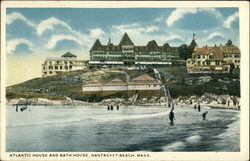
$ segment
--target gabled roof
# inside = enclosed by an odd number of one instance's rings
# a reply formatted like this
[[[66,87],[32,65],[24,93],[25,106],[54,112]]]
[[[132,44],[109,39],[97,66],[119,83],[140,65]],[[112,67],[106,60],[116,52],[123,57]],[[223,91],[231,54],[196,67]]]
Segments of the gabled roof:
[[[189,46],[194,47],[192,48],[198,47],[198,46],[194,39],[193,39]]]
[[[149,41],[147,45],[147,47],[152,48],[158,48],[158,46],[155,40],[151,40],[153,41]]]
[[[236,46],[222,46],[222,52],[229,53],[240,53],[240,51],[238,47]]]
[[[134,45],[130,38],[129,37],[127,33],[125,33],[122,38],[119,44],[120,45]]]
[[[166,48],[170,48],[170,47],[169,43],[165,43],[162,47]]]
[[[152,40],[151,42],[150,40],[146,46],[147,47],[149,51],[159,51],[161,49],[157,44],[155,40]]]
[[[109,82],[124,82],[122,80],[117,78],[118,79],[114,79]]]
[[[156,81],[156,80],[147,74],[143,74],[143,75],[137,77],[131,80],[134,81]]]
[[[132,80],[132,81],[127,84],[136,85],[138,85],[142,84],[147,85],[156,85],[161,83],[157,81],[153,78],[147,74],[143,74],[143,75],[137,77],[133,79]]]
[[[223,53],[230,53],[234,54],[236,53],[240,53],[240,51],[238,47],[234,46],[215,46],[211,47],[205,46],[206,47],[195,48],[195,50],[193,54],[193,56],[198,55],[208,55],[212,53],[213,53],[215,57],[214,59],[217,60],[222,60],[223,58]]]
[[[98,38],[93,45],[91,49],[92,50],[94,50],[102,48],[102,45],[100,41],[99,40]]]
[[[60,57],[78,57],[70,52],[68,52],[63,55]]]

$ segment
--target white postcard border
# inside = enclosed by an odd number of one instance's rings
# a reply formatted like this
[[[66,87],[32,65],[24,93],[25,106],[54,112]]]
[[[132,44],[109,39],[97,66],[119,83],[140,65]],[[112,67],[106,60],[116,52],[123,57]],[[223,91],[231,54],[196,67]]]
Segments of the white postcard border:
[[[111,1],[104,1],[36,1],[38,2],[30,1],[4,1],[1,5],[1,75],[1,145],[1,160],[73,160],[230,160],[234,161],[239,160],[247,160],[249,155],[249,89],[249,36],[249,3],[245,1],[194,1],[183,1],[179,2],[175,1]],[[24,7],[51,7],[90,8],[118,8],[139,7],[160,8],[183,7],[239,7],[240,27],[240,49],[242,54],[241,61],[241,102],[242,106],[241,113],[241,131],[240,136],[241,142],[240,146],[241,150],[240,152],[109,152],[111,153],[105,152],[102,154],[149,154],[151,157],[99,157],[90,158],[84,157],[79,157],[75,158],[71,157],[50,157],[46,158],[40,157],[9,157],[11,153],[5,153],[5,118],[6,120],[5,112],[5,108],[6,62],[6,55],[4,54],[6,50],[6,31],[5,33],[6,26],[5,24],[6,8],[10,7],[17,8]],[[33,153],[24,153],[27,154],[82,154],[87,152],[72,153],[62,152],[59,153],[55,152],[37,153],[31,152]],[[87,153],[90,154],[101,154],[99,153]],[[15,154],[25,154],[19,152]]]

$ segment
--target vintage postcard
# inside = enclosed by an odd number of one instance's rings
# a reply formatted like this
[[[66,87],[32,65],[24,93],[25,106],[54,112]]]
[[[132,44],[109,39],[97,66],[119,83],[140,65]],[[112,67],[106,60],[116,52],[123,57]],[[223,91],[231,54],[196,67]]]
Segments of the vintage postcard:
[[[132,1],[108,1],[104,2],[92,1],[74,2],[60,1],[56,2],[50,1],[42,2],[23,1],[25,2],[1,2],[1,160],[155,160],[226,160],[243,161],[249,159],[249,115],[249,2],[200,2]]]

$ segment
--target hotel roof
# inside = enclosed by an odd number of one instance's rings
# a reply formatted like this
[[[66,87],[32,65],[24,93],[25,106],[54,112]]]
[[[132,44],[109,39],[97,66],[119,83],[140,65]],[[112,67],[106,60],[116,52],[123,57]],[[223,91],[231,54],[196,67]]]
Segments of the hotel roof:
[[[127,33],[125,33],[122,38],[119,44],[120,45],[134,45],[130,38],[129,37]]]
[[[78,57],[70,52],[68,52],[63,55],[60,57]]]
[[[155,40],[152,40],[147,43],[147,45],[143,46],[137,46],[132,42],[127,33],[124,33],[124,34],[119,44],[120,45],[114,45],[111,43],[110,42],[106,45],[102,45],[98,38],[97,40],[96,40],[91,48],[92,52],[94,50],[99,51],[106,51],[121,52],[122,50],[121,46],[124,45],[134,45],[134,49],[135,51],[140,52],[156,51],[173,52],[178,52],[178,47],[169,47],[171,46],[167,43],[166,42],[163,46],[159,46]]]

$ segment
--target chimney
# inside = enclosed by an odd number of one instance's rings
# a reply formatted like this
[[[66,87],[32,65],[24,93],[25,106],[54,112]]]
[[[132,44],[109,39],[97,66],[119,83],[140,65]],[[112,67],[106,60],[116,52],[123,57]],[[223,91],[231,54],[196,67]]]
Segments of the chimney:
[[[206,45],[206,51],[207,49],[207,43]]]
[[[111,45],[111,40],[109,36],[108,46],[109,45]]]
[[[222,44],[220,44],[220,49],[222,52]]]
[[[214,46],[217,47],[216,43]]]

